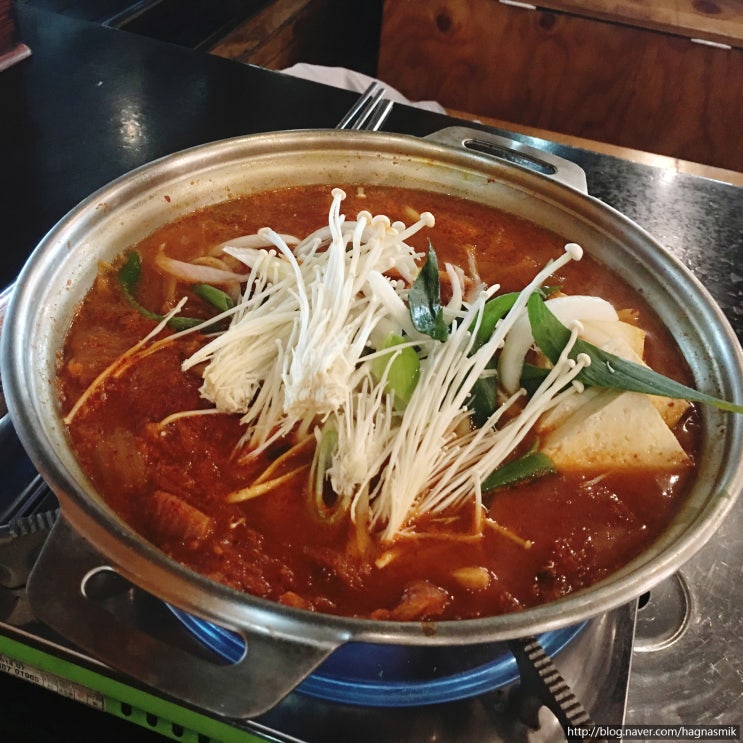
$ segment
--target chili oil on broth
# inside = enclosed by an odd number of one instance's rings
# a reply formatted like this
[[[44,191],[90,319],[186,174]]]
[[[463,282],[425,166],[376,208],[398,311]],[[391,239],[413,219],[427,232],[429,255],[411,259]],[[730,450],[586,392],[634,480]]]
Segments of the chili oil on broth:
[[[185,417],[165,427],[157,423],[179,411],[211,407],[200,395],[198,370],[182,372],[181,365],[205,340],[193,334],[166,346],[112,379],[80,409],[68,429],[75,454],[100,494],[131,527],[176,560],[209,577],[249,593],[307,609],[343,615],[410,620],[467,618],[500,614],[543,603],[597,582],[642,552],[662,531],[679,508],[691,468],[668,473],[637,472],[602,476],[559,474],[485,496],[488,516],[499,528],[485,527],[481,536],[473,537],[471,513],[455,513],[444,534],[432,530],[419,538],[401,537],[389,546],[369,541],[361,554],[355,527],[348,519],[323,519],[309,505],[306,475],[297,476],[265,495],[242,503],[226,503],[226,496],[251,482],[293,443],[285,441],[248,462],[233,455],[242,431],[238,416],[221,414]],[[410,223],[411,210],[433,212],[437,225],[410,240],[423,253],[430,238],[442,265],[447,260],[466,269],[473,254],[480,277],[488,284],[500,283],[504,292],[521,290],[548,261],[561,253],[566,239],[520,218],[445,195],[394,188],[347,187],[342,211],[350,217],[363,209]],[[167,312],[182,295],[190,296],[183,315],[205,311],[188,287],[164,279],[154,263],[159,250],[178,260],[192,260],[221,242],[266,227],[301,237],[328,223],[329,186],[281,189],[207,207],[161,228],[135,246],[142,257],[142,277],[137,294],[138,303],[159,313]],[[96,282],[81,305],[68,332],[59,364],[58,383],[62,413],[67,414],[88,385],[104,368],[150,332],[156,323],[138,313],[125,298],[112,267],[102,267]],[[587,255],[580,263],[571,263],[552,279],[569,294],[599,294],[619,308],[634,309],[645,331],[654,369],[689,384],[685,363],[662,324],[638,295]],[[676,433],[692,458],[697,445],[698,421],[694,411]],[[302,452],[299,463],[309,465],[313,451]],[[275,476],[297,467],[296,457]]]

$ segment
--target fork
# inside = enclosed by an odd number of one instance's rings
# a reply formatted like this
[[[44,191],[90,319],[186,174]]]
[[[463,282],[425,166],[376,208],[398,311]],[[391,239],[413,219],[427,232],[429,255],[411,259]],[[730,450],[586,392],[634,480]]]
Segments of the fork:
[[[383,98],[386,88],[376,82],[372,82],[337,125],[336,129],[364,130],[375,131],[379,130],[394,105],[393,101]]]

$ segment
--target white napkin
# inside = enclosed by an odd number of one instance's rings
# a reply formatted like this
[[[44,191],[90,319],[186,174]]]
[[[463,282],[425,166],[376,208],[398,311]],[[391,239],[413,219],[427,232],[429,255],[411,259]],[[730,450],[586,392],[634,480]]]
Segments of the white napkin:
[[[390,100],[439,113],[446,113],[445,108],[435,101],[411,101],[396,90],[380,80],[346,68],[322,66],[304,63],[299,63],[287,68],[280,71],[298,78],[310,80],[361,93],[365,91],[370,84],[375,81],[386,87],[385,97]]]

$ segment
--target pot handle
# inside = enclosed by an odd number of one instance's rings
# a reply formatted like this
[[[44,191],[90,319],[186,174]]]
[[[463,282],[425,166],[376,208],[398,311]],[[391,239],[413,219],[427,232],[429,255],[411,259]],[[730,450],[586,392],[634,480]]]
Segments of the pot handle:
[[[580,166],[545,150],[539,149],[509,138],[486,131],[464,127],[447,127],[424,138],[440,143],[500,159],[549,177],[583,193],[587,193],[586,174]]]
[[[99,603],[86,596],[86,584],[90,576],[101,570],[113,570],[93,547],[72,529],[63,518],[59,518],[52,529],[29,578],[27,595],[35,617],[99,660],[166,695],[227,718],[245,719],[257,716],[276,705],[324,660],[340,644],[339,640],[323,642],[316,639],[298,640],[272,634],[251,633],[249,638],[244,636],[248,649],[242,659],[233,664],[210,660],[164,641],[124,621]]]

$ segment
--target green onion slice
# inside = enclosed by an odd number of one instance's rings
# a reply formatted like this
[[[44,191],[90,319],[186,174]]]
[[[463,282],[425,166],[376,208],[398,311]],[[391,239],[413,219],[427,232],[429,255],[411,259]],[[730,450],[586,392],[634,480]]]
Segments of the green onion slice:
[[[440,286],[437,255],[429,241],[427,258],[409,291],[408,300],[410,316],[414,327],[420,332],[429,336],[435,340],[444,341],[448,338],[448,328],[443,317],[443,310],[440,303]]]
[[[556,473],[555,465],[547,455],[537,450],[531,450],[522,457],[512,460],[501,466],[489,475],[482,483],[482,491],[486,492],[498,488],[515,486],[529,480],[533,480],[547,475]]]
[[[223,312],[233,308],[236,305],[230,295],[215,287],[207,284],[200,283],[194,285],[192,288],[195,294],[221,312]]]
[[[406,407],[418,382],[420,371],[420,361],[415,349],[409,346],[394,350],[396,346],[405,343],[404,338],[396,333],[391,333],[385,338],[379,350],[391,349],[389,353],[382,354],[371,361],[371,373],[378,382],[383,376],[385,371],[389,365],[385,388],[389,394],[393,394],[396,408],[402,409]],[[390,362],[390,356],[394,352],[394,357]]]
[[[131,250],[118,272],[118,280],[126,298],[132,307],[145,317],[159,322],[163,320],[163,316],[148,309],[141,305],[134,295],[141,276],[141,257],[137,251]],[[224,304],[225,299],[232,303],[231,298],[219,290],[205,284],[199,284],[194,286],[195,293],[218,309],[222,309],[218,303]],[[176,316],[168,320],[168,325],[176,330],[185,330],[202,324],[206,321],[201,319]],[[223,310],[230,307],[224,306]],[[221,299],[218,295],[224,295]]]
[[[476,351],[489,340],[493,333],[497,322],[505,316],[512,308],[519,296],[519,292],[511,292],[494,297],[485,303],[481,316],[480,324],[478,328],[473,346],[472,353]],[[546,299],[552,294],[560,288],[558,287],[542,287],[536,291],[541,297]]]
[[[688,400],[712,405],[728,412],[743,413],[743,405],[732,403],[701,392],[662,375],[645,366],[628,361],[599,348],[579,338],[569,354],[574,359],[581,353],[587,354],[591,360],[590,364],[581,371],[577,379],[587,385]],[[527,309],[532,331],[536,344],[554,365],[570,337],[571,331],[560,322],[545,304],[541,297],[535,293],[529,299]]]
[[[325,483],[328,471],[332,465],[334,455],[337,449],[338,433],[331,423],[326,423],[321,430],[320,440],[315,450],[309,476],[310,502],[313,513],[326,523],[334,523],[346,513],[350,505],[350,499],[346,497],[333,495],[335,503],[327,503]]]

